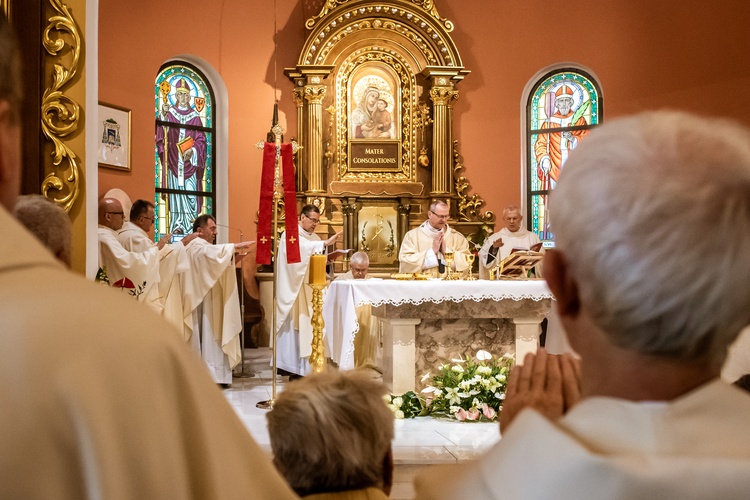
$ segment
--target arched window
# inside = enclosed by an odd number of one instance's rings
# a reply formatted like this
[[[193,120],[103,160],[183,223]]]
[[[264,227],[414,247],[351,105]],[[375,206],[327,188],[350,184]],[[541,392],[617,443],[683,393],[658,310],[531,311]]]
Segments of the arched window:
[[[526,191],[527,220],[531,230],[537,233],[541,240],[553,240],[553,235],[547,211],[547,195],[554,187],[568,155],[587,135],[591,129],[600,123],[602,115],[602,99],[599,85],[591,76],[582,70],[571,68],[561,68],[544,74],[532,87],[528,97],[526,109],[526,121],[527,125],[526,142],[527,146]]]
[[[214,215],[215,201],[215,115],[214,94],[205,77],[197,68],[184,62],[170,62],[161,67],[155,81],[155,108],[156,130],[155,165],[155,203],[156,207],[155,234],[156,239],[170,232],[190,233],[195,217],[205,213]]]

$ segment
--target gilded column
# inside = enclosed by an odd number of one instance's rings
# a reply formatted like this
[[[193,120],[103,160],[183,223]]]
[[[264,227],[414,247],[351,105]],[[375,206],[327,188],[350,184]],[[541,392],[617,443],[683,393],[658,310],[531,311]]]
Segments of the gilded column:
[[[432,185],[431,195],[443,195],[450,194],[452,190],[451,179],[452,162],[451,145],[451,128],[449,102],[457,97],[457,92],[450,86],[435,86],[430,91],[430,97],[433,103],[433,152]]]
[[[298,86],[293,89],[293,100],[297,109],[297,143],[304,145],[305,136],[304,128],[304,87]],[[297,191],[305,191],[307,187],[304,171],[307,165],[306,158],[306,147],[297,151],[296,168],[296,183]]]
[[[304,143],[306,151],[305,156],[308,165],[307,174],[307,188],[306,193],[324,193],[327,191],[324,186],[323,157],[322,128],[322,103],[326,93],[326,87],[323,85],[312,84],[304,86],[304,96],[307,101],[307,133],[305,134]]]
[[[397,226],[398,242],[402,241],[406,233],[409,229],[409,216],[411,208],[410,203],[411,202],[410,198],[400,198],[397,208],[398,219],[397,220]]]
[[[359,248],[358,235],[358,223],[356,199],[357,198],[351,197],[350,198],[342,199],[341,210],[343,214],[343,221],[344,233],[343,238],[344,244],[344,248],[351,248],[355,250]]]

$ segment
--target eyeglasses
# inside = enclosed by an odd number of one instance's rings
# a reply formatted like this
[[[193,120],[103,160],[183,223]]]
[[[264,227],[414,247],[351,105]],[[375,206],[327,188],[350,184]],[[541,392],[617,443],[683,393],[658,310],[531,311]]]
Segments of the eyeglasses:
[[[320,220],[319,218],[312,218],[304,214],[303,214],[307,219],[316,224],[317,224],[321,221]]]
[[[139,218],[146,219],[150,224],[154,224],[155,219],[154,217],[142,216]]]
[[[120,211],[121,212],[107,212],[107,214],[119,215],[124,217],[124,212]]]
[[[442,220],[446,220],[449,218],[449,214],[443,215],[436,214],[435,212],[431,211],[428,212],[432,214],[436,217]]]

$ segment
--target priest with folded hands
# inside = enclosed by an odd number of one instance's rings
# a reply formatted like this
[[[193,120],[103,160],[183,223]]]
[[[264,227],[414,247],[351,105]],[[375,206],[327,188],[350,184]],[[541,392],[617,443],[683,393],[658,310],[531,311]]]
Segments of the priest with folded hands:
[[[429,205],[428,220],[424,222],[418,227],[407,232],[401,245],[399,253],[399,273],[424,273],[437,277],[443,275],[446,271],[445,253],[453,253],[452,268],[457,272],[463,274],[468,272],[468,264],[466,256],[470,251],[468,242],[462,234],[450,228],[447,222],[450,210],[448,206],[444,201],[438,200]]]

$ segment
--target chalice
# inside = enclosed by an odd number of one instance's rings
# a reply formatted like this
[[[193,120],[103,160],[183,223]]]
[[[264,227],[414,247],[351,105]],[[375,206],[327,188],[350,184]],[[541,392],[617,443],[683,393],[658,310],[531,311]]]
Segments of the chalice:
[[[467,278],[465,279],[468,280],[476,280],[476,279],[473,275],[473,264],[475,259],[475,255],[472,253],[468,253],[467,255],[466,253],[466,258],[468,265],[468,269],[469,273]]]
[[[446,263],[446,276],[443,278],[446,280],[451,280],[455,279],[452,272],[452,268],[454,257],[454,253],[451,251],[446,251],[443,255],[445,259]]]

